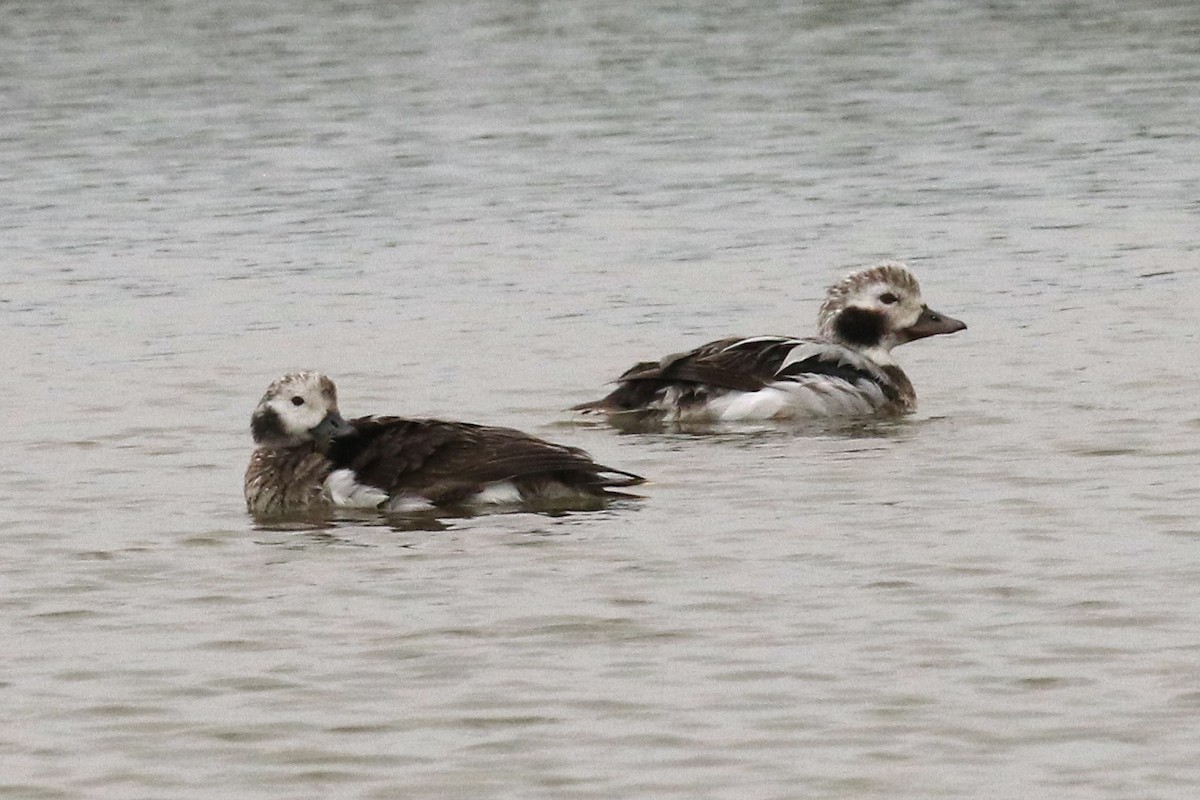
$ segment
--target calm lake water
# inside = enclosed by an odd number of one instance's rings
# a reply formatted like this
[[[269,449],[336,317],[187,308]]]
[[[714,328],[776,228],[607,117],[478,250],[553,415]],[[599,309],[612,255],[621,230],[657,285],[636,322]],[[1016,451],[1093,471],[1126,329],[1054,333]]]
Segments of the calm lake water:
[[[5,370],[1,502],[0,798],[723,798],[1194,798],[1200,790],[1200,376],[1200,8],[1193,1],[980,3],[957,0],[778,2],[354,2],[11,0],[0,5],[0,318]],[[251,409],[274,376],[304,366],[337,378],[344,412],[441,416],[520,427],[651,477],[643,500],[558,517],[523,513],[413,522],[349,516],[324,527],[256,527],[240,498]],[[876,425],[626,436],[566,413],[632,363],[730,334],[810,334],[824,287],[854,267],[886,257],[909,262],[933,307],[969,322],[970,330],[897,350],[922,399],[915,416]]]

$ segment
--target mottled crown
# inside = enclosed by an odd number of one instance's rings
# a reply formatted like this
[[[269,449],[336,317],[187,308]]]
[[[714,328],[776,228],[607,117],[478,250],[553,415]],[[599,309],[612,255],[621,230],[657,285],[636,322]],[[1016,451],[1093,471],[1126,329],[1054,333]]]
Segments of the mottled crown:
[[[854,302],[854,299],[871,286],[886,284],[898,290],[903,295],[920,299],[920,287],[912,273],[901,262],[882,262],[872,267],[850,274],[837,283],[829,287],[824,301],[818,313],[818,329],[824,333],[832,330],[834,320],[838,313]]]
[[[265,404],[274,398],[299,388],[316,388],[331,406],[336,408],[337,404],[336,386],[330,378],[321,373],[313,371],[302,371],[284,375],[272,382],[266,391],[259,404]]]

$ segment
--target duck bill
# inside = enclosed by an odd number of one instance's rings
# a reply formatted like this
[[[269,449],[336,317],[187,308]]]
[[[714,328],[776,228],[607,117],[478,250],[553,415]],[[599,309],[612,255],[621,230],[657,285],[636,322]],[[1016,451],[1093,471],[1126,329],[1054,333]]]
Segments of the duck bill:
[[[925,306],[916,322],[901,331],[906,341],[912,341],[936,335],[954,333],[966,329],[967,325],[961,321],[932,310]]]
[[[336,411],[331,411],[323,418],[321,422],[309,431],[313,438],[317,440],[331,440],[354,434],[356,429]]]

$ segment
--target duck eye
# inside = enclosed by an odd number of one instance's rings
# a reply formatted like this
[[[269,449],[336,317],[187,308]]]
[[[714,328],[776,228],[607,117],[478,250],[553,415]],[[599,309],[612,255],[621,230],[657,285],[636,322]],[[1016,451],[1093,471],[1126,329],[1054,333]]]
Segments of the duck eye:
[[[295,406],[300,406],[304,404],[304,398],[299,396],[295,396],[291,399],[291,403]]]
[[[891,292],[885,292],[879,296],[880,302],[889,305],[895,304],[899,301],[899,297],[895,294]]]

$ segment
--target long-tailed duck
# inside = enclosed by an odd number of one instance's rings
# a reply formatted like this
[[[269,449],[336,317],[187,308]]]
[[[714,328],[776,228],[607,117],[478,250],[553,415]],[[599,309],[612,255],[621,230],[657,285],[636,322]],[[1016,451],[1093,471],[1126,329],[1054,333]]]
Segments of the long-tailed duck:
[[[903,414],[916,408],[916,397],[912,384],[890,354],[894,346],[930,336],[957,332],[968,327],[962,322],[931,310],[923,301],[917,279],[900,263],[886,262],[852,274],[830,287],[818,314],[818,336],[809,339],[777,336],[734,337],[713,341],[688,352],[669,355],[658,361],[637,363],[617,379],[618,386],[605,398],[575,406],[573,410],[605,414],[616,424],[635,422],[701,422]]]
[[[314,371],[287,374],[270,385],[251,417],[251,432],[257,445],[247,469],[244,488],[248,511],[261,516],[333,507],[376,508],[385,511],[478,504],[565,503],[620,495],[611,489],[644,483],[640,476],[596,463],[582,450],[548,442],[513,429],[458,422],[370,415],[346,421],[339,413],[335,384],[328,377]]]

